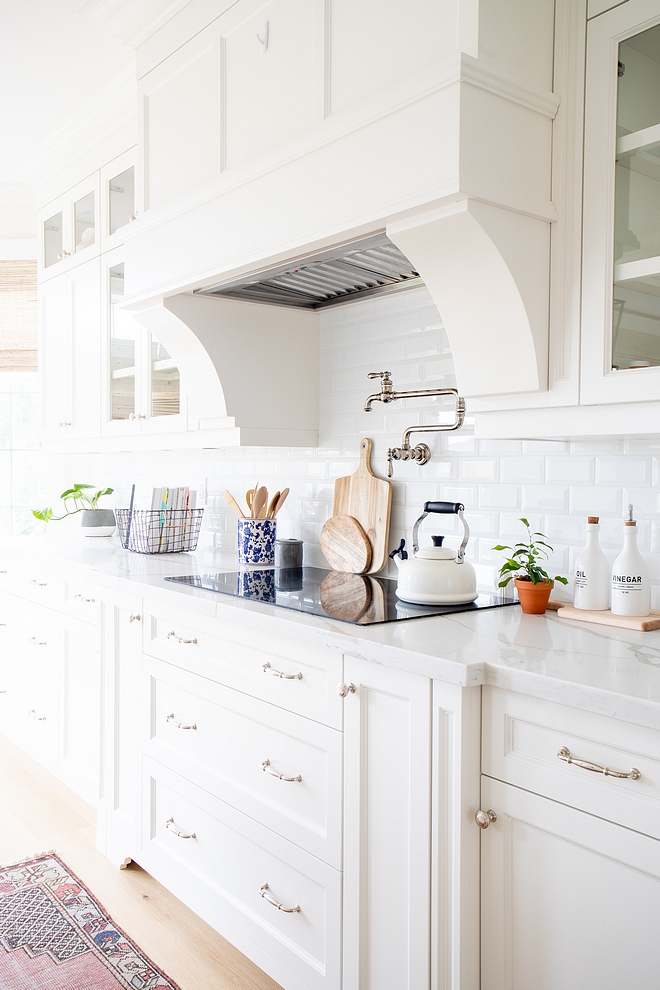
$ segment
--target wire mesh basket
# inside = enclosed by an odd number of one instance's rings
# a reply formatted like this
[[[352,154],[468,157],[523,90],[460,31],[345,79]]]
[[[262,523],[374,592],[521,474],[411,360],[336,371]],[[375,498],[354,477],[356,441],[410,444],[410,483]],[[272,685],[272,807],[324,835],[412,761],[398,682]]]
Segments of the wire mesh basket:
[[[148,554],[173,553],[194,551],[197,546],[204,508],[192,509],[164,510],[144,510],[114,509],[122,547],[137,553]]]

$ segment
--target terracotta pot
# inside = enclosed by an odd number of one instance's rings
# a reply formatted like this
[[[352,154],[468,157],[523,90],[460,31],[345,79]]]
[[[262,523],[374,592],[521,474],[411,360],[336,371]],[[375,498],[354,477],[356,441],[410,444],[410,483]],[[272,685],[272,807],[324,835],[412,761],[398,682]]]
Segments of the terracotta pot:
[[[520,600],[522,611],[527,614],[542,614],[546,611],[551,591],[555,582],[551,580],[545,583],[540,583],[534,584],[529,580],[515,579],[515,584]]]

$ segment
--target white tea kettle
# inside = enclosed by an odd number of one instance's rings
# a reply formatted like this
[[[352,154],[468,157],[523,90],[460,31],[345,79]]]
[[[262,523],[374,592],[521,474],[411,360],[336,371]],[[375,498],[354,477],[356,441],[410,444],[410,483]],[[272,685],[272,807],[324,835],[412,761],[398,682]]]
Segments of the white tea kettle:
[[[398,548],[389,554],[396,564],[398,575],[396,594],[399,599],[409,603],[430,605],[470,603],[477,598],[476,575],[473,566],[463,558],[469,537],[469,529],[463,514],[464,504],[440,501],[425,503],[423,512],[412,527],[412,557],[408,556],[403,539]],[[442,546],[443,536],[432,536],[433,546],[419,550],[418,542],[419,526],[429,513],[448,514],[457,514],[463,525],[464,533],[458,552]]]

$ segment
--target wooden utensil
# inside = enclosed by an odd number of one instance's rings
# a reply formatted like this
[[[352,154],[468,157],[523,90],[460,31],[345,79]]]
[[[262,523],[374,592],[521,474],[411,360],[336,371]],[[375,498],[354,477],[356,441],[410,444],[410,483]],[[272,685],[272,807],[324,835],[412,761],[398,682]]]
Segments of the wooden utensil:
[[[331,571],[324,579],[320,588],[320,599],[322,607],[328,616],[341,620],[355,622],[361,618],[370,606],[372,593],[371,584],[371,579],[356,574]]]
[[[328,563],[334,571],[362,574],[368,571],[372,557],[372,546],[367,536],[357,520],[350,516],[335,516],[330,517],[324,525],[320,537],[320,543],[322,551]]]
[[[229,492],[228,490],[225,490],[223,494],[228,503],[234,510],[240,518],[245,518],[245,514],[243,513],[240,507],[234,498]]]
[[[255,494],[252,506],[252,518],[259,518],[262,510],[266,504],[268,493],[266,488],[262,486]]]
[[[270,501],[266,515],[266,518],[273,519],[275,510],[278,500],[282,492],[277,491]]]
[[[290,489],[286,488],[281,494],[274,510],[272,518],[275,518],[281,509],[289,493]]]
[[[252,518],[252,507],[255,493],[254,489],[249,489],[246,493],[246,503],[248,511],[248,516]]]
[[[370,465],[372,442],[370,438],[363,438],[360,443],[360,461],[357,471],[352,475],[335,480],[333,512],[334,516],[350,516],[357,520],[370,541],[372,548],[372,557],[367,573],[376,573],[384,567],[387,561],[392,489],[389,482],[374,475]]]

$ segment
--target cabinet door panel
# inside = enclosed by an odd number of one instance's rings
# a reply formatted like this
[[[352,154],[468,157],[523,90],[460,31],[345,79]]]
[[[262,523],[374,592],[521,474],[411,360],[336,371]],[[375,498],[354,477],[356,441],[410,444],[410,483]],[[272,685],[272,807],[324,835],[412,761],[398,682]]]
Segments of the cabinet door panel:
[[[606,821],[484,776],[482,780],[482,808],[495,810],[498,819],[482,833],[482,990],[622,990],[646,990],[656,984],[660,958],[660,944],[657,938],[657,918],[660,911],[660,842]]]
[[[344,726],[345,779],[344,990],[421,990],[429,986],[430,846],[430,808],[431,682],[423,677],[345,656],[344,679],[356,687],[345,699]]]
[[[84,799],[96,806],[99,795],[99,756],[100,682],[98,630],[91,625],[68,620],[65,629],[65,641],[64,674],[62,687],[61,740],[61,756],[60,773],[65,782]]]
[[[40,309],[41,367],[43,386],[43,410],[44,430],[46,437],[58,439],[73,426],[73,334],[71,320],[70,284],[64,274],[41,287]]]
[[[219,174],[220,168],[220,45],[218,28],[211,26],[156,68],[143,81],[142,95],[145,160],[144,176],[146,208],[152,208]]]
[[[232,166],[278,144],[312,124],[316,118],[322,119],[323,105],[322,90],[316,85],[318,64],[322,73],[323,51],[320,33],[315,35],[316,18],[322,21],[322,4],[317,0],[273,0],[260,8],[225,37],[226,70],[226,114],[227,166]],[[264,37],[265,23],[268,23],[268,50],[263,52],[256,36]]]

